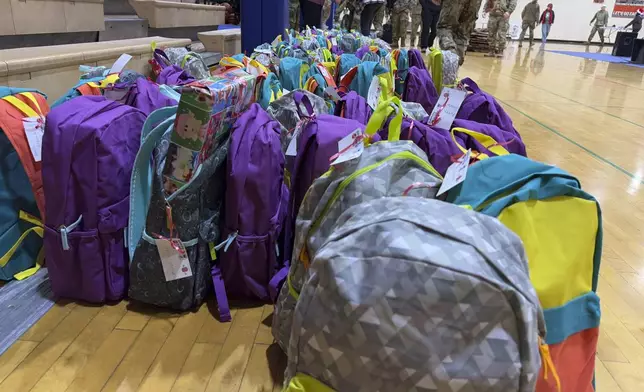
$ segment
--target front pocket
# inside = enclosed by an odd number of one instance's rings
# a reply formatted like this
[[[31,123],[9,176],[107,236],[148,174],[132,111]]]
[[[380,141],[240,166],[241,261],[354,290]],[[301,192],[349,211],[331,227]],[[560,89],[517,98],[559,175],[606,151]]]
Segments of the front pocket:
[[[101,233],[99,236],[102,248],[105,256],[104,263],[106,289],[105,294],[108,300],[121,300],[125,295],[127,290],[129,277],[128,266],[127,250],[125,246],[124,234],[124,230],[119,230],[112,233]]]
[[[47,264],[53,292],[57,296],[99,303],[106,301],[106,291],[104,262],[101,250],[101,244],[96,230],[70,232],[67,236],[69,250],[63,250],[61,234],[57,231],[45,226],[44,237],[44,242]]]
[[[259,236],[249,236],[237,235],[227,250],[221,250],[221,266],[227,293],[230,298],[248,298],[269,301],[270,297],[268,289],[270,279],[276,268],[276,246],[273,237],[269,235]]]

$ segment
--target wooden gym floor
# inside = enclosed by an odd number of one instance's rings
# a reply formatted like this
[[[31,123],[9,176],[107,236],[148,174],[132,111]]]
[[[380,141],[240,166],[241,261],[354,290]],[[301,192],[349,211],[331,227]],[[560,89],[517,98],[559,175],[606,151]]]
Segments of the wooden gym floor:
[[[644,242],[639,237],[644,231],[644,142],[644,69],[606,63],[539,51],[537,46],[520,50],[513,43],[502,60],[487,59],[478,54],[469,55],[460,75],[471,77],[501,101],[521,133],[532,158],[559,166],[577,176],[586,190],[598,198],[603,210],[604,244],[599,286],[603,316],[596,366],[597,390],[601,392],[644,392]],[[216,392],[279,391],[286,358],[272,341],[270,330],[271,306],[242,307],[237,309],[232,323],[221,324],[214,319],[205,305],[196,313],[175,314],[161,312],[125,302],[116,305],[99,307],[60,302],[0,357],[0,391],[14,392],[31,391],[211,391]],[[550,45],[546,47],[584,51],[584,46]]]

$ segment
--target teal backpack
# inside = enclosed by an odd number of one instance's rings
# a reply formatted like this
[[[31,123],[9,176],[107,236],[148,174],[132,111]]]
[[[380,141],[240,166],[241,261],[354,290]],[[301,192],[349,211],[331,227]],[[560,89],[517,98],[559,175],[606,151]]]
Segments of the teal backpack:
[[[24,279],[37,271],[40,267],[43,256],[41,252],[43,231],[40,211],[44,211],[44,196],[40,171],[40,161],[36,162],[29,147],[23,124],[23,117],[45,117],[49,110],[45,97],[36,90],[0,87],[0,280]]]
[[[258,98],[258,102],[263,109],[267,109],[270,103],[276,99],[280,98],[282,95],[282,89],[281,84],[277,76],[271,71],[264,79],[261,85],[259,92]]]

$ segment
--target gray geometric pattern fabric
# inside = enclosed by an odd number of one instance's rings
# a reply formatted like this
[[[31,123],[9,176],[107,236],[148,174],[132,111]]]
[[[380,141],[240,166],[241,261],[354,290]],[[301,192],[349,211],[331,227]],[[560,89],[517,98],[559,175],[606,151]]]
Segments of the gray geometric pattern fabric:
[[[308,374],[338,391],[486,391],[491,392],[534,391],[541,364],[537,338],[544,335],[542,315],[536,293],[529,280],[526,256],[519,238],[493,218],[436,200],[408,196],[379,198],[350,207],[336,216],[323,242],[316,248],[295,310],[288,350],[287,382],[297,373]]]
[[[400,196],[411,185],[416,183],[436,184],[432,189],[422,188],[414,189],[411,194],[421,197],[434,198],[442,181],[416,161],[405,157],[391,159],[394,154],[410,153],[429,166],[425,153],[410,141],[382,141],[368,146],[359,158],[344,163],[335,167],[328,173],[315,180],[309,189],[301,205],[296,222],[293,258],[289,272],[291,285],[299,293],[306,278],[307,271],[298,259],[306,240],[306,244],[310,257],[314,256],[317,250],[327,238],[339,216],[349,207],[368,201],[389,196]],[[296,300],[289,292],[288,284],[284,284],[277,301],[273,322],[273,334],[277,341],[285,351],[291,334],[291,326]],[[316,220],[321,217],[323,211],[342,182],[357,171],[374,165],[378,165],[354,178],[339,195],[338,199],[332,203],[314,231],[310,232],[311,227]]]

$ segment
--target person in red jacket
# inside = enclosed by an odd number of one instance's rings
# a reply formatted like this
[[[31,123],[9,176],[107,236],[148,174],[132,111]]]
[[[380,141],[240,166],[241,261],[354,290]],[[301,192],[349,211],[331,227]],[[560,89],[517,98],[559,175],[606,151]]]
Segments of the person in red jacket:
[[[554,24],[555,17],[555,13],[553,9],[553,4],[549,3],[546,8],[541,15],[540,20],[541,25],[542,23],[542,44],[545,44],[551,28],[551,25]]]

